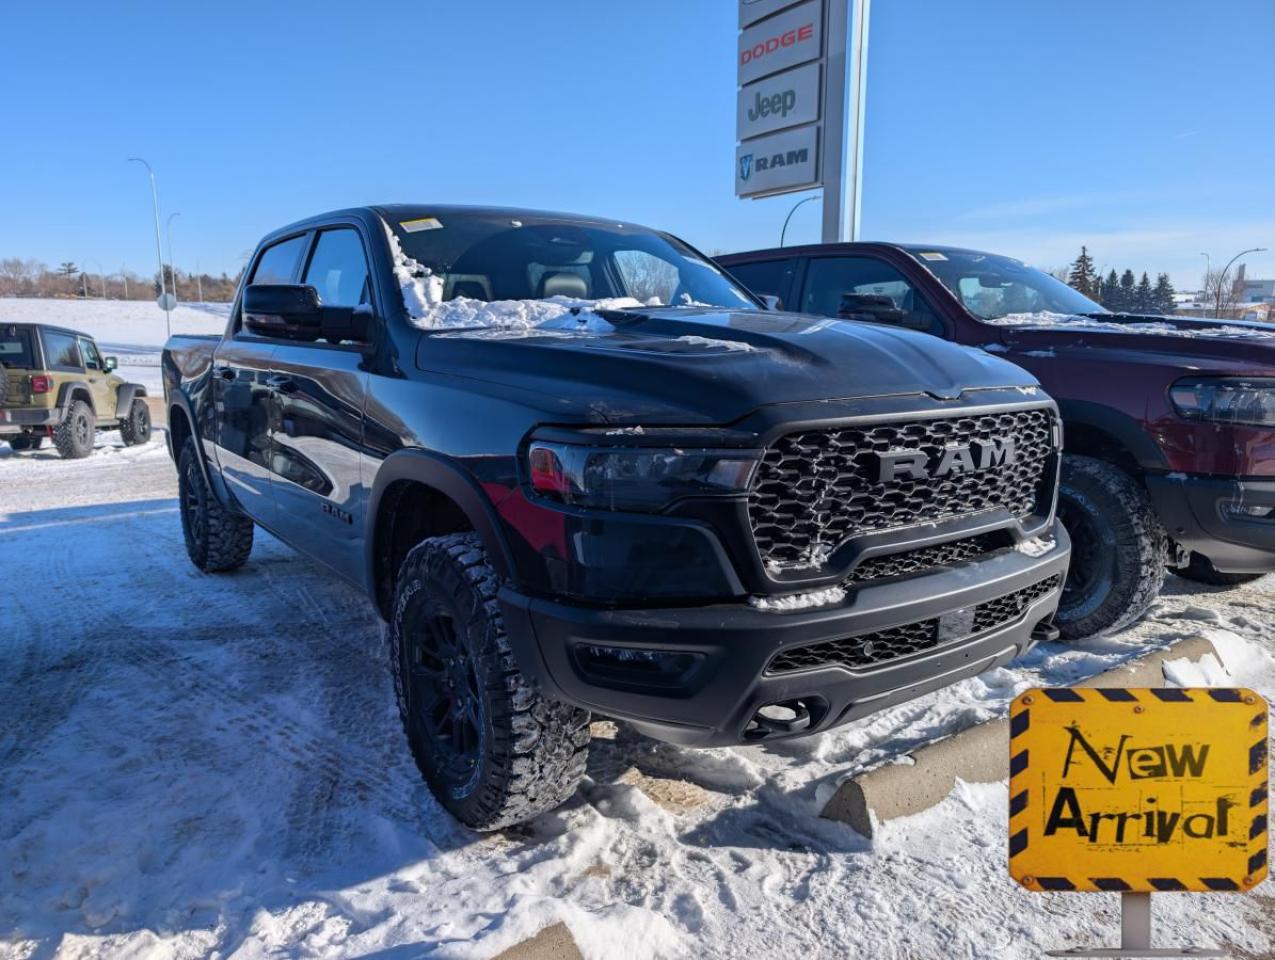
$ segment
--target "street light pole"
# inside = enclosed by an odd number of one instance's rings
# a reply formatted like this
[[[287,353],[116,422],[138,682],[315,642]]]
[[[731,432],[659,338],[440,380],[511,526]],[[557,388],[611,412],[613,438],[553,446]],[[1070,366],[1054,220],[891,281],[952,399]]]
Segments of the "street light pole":
[[[123,298],[126,302],[129,298],[128,289],[128,282],[126,265],[122,264],[120,273],[123,286]]]
[[[202,277],[199,265],[199,260],[197,257],[196,264],[197,296],[199,303],[203,303],[202,288]]]
[[[790,210],[782,226],[779,246],[782,248],[784,245],[786,231],[792,216],[799,207],[806,203],[820,198],[820,195],[816,194],[799,200]]]
[[[157,259],[159,266],[159,275],[161,287],[161,297],[165,310],[167,335],[171,337],[171,316],[167,305],[166,286],[163,265],[163,256],[160,237],[159,208],[157,197],[156,181],[153,169],[145,159],[138,157],[130,157],[129,162],[141,162],[148,171],[152,195]]]
[[[1227,264],[1217,279],[1216,290],[1216,298],[1215,315],[1220,315],[1222,307],[1221,308],[1223,286],[1229,273],[1230,267],[1241,257],[1247,254],[1255,252],[1266,252],[1267,248],[1250,248],[1235,255]]]
[[[175,265],[173,260],[171,238],[171,226],[173,219],[181,215],[180,212],[174,212],[167,217],[166,226],[169,261],[169,267],[172,272],[173,296],[175,301],[178,295],[176,270]]]

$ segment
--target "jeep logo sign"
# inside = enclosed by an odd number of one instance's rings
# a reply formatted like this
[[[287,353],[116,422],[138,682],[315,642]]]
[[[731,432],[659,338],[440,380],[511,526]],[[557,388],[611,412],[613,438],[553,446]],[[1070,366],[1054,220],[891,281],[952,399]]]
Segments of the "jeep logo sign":
[[[820,81],[820,64],[813,63],[759,81],[739,90],[737,94],[737,140],[744,141],[778,130],[819,120]]]
[[[765,136],[745,142],[736,148],[736,195],[741,196],[758,196],[806,187],[818,183],[817,126],[809,125],[798,129]]]
[[[993,438],[988,441],[977,441],[968,445],[947,445],[938,456],[933,458],[921,451],[889,451],[875,455],[877,461],[876,482],[884,484],[905,478],[919,480],[971,473],[1017,462],[1013,438]]]

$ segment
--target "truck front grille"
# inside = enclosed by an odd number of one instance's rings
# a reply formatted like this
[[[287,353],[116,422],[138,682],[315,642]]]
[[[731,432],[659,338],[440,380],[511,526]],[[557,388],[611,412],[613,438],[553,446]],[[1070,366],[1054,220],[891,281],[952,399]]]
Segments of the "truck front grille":
[[[980,535],[862,561],[854,567],[847,581],[850,584],[909,575],[980,558],[1008,544],[1004,535],[994,533]]]
[[[812,564],[850,538],[867,533],[896,529],[926,522],[976,514],[1003,506],[1020,519],[1045,509],[1052,492],[1047,467],[1055,450],[1053,416],[1049,410],[1042,408],[1010,412],[893,422],[875,425],[805,431],[782,436],[767,449],[755,473],[749,490],[748,509],[753,535],[763,561],[773,568]],[[947,448],[969,449],[1012,444],[1013,460],[979,468],[942,471],[939,467]],[[925,461],[920,477],[902,471],[883,481],[880,455],[923,454]]]
[[[795,647],[782,651],[773,658],[767,670],[771,674],[837,665],[855,669],[870,669],[938,647],[942,638],[944,643],[957,641],[1012,623],[1020,617],[1032,603],[1059,587],[1062,576],[1055,575],[1019,590],[979,604],[974,609],[972,630],[963,636],[946,637],[941,617],[849,637]]]

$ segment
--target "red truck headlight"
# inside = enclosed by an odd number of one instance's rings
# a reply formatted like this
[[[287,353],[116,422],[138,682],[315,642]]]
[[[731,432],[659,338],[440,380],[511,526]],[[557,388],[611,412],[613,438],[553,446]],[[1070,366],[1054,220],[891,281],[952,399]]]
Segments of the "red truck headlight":
[[[1174,382],[1169,392],[1171,401],[1178,415],[1186,419],[1225,423],[1266,426],[1275,426],[1275,378],[1190,378]]]

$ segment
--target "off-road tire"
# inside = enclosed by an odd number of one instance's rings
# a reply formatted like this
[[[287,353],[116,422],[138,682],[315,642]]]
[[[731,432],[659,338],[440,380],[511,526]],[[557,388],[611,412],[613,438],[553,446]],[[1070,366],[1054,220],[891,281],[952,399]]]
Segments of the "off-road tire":
[[[82,400],[76,400],[71,402],[65,415],[55,427],[53,433],[54,443],[62,459],[80,459],[89,456],[93,449],[96,432],[94,414],[91,407]]]
[[[139,398],[133,400],[127,416],[120,420],[120,433],[124,444],[128,446],[144,444],[151,439],[151,418],[149,408],[144,400]]]
[[[397,702],[409,745],[417,765],[438,801],[466,826],[487,832],[519,823],[560,805],[572,795],[585,770],[589,739],[590,713],[540,696],[521,672],[510,645],[496,598],[499,581],[476,534],[466,533],[429,538],[411,549],[401,566],[387,630]],[[448,743],[437,727],[458,711],[468,719],[472,745],[468,751],[456,748],[455,723]],[[458,654],[448,659],[431,659],[440,648]],[[440,625],[451,627],[450,640],[438,641]],[[422,716],[431,715],[437,728],[431,732]],[[439,690],[459,690],[459,696]],[[445,677],[456,682],[448,689]]]
[[[1192,552],[1188,566],[1172,570],[1179,576],[1192,581],[1217,586],[1233,586],[1251,582],[1266,575],[1262,573],[1228,573],[1217,570],[1208,558],[1196,552]]]
[[[14,451],[25,451],[38,450],[43,444],[45,437],[41,435],[22,434],[9,437],[9,442]]]
[[[4,364],[0,362],[0,406],[7,402],[10,389],[10,385],[8,373]]]
[[[1112,464],[1082,455],[1064,454],[1059,495],[1059,515],[1072,541],[1071,565],[1056,620],[1064,639],[1074,640],[1116,631],[1138,620],[1158,594],[1164,581],[1167,537],[1144,489],[1129,474]]]
[[[186,439],[179,457],[179,501],[182,527],[187,553],[193,564],[202,571],[210,573],[228,571],[239,567],[247,560],[252,548],[254,527],[250,519],[221,505],[209,489],[202,473],[195,438]]]

